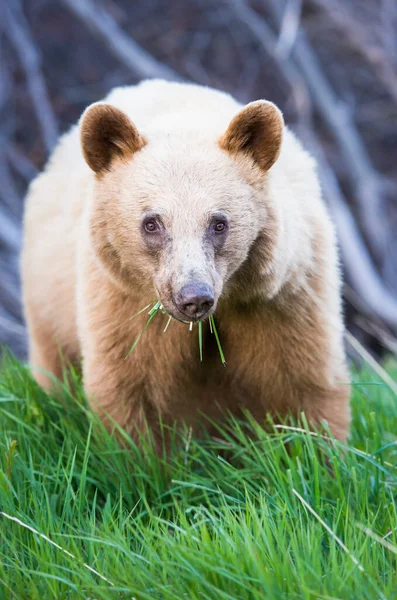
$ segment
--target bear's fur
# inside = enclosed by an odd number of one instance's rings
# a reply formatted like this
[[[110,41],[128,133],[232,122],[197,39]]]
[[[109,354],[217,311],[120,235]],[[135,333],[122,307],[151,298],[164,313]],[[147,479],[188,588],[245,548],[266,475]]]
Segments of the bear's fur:
[[[323,202],[313,160],[285,125],[276,106],[260,100],[243,107],[227,94],[199,86],[151,80],[134,87],[116,88],[103,103],[94,104],[85,111],[79,125],[63,137],[43,173],[32,183],[26,203],[24,248],[22,258],[23,295],[29,334],[29,358],[38,382],[47,387],[52,379],[48,373],[61,377],[62,357],[72,362],[82,359],[84,386],[92,403],[104,418],[107,413],[133,434],[145,421],[156,431],[159,415],[166,424],[180,419],[193,426],[202,413],[216,420],[225,410],[236,414],[244,407],[262,422],[269,411],[273,416],[304,413],[315,427],[326,421],[334,436],[345,441],[349,424],[349,386],[343,342],[340,290],[341,286],[334,230]],[[196,328],[174,320],[163,334],[167,317],[156,316],[127,361],[125,357],[148,317],[130,318],[147,304],[159,297],[167,312],[184,321],[175,299],[185,284],[201,282],[214,292],[215,320],[228,365],[222,366],[213,336],[204,322],[204,360],[200,362]]]

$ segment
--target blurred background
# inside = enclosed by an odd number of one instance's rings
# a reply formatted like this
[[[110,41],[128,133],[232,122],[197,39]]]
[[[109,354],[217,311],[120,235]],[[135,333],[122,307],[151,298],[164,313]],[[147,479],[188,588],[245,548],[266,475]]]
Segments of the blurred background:
[[[59,136],[73,124],[87,105],[102,98],[114,86],[135,84],[143,78],[157,77],[191,81],[228,91],[243,103],[263,97],[279,104],[291,129],[295,130],[318,160],[324,194],[338,230],[345,281],[344,295],[348,329],[376,356],[397,350],[397,0],[141,0],[0,0],[0,343],[6,343],[19,358],[26,357],[26,336],[21,309],[18,266],[24,198],[29,182],[44,165]]]

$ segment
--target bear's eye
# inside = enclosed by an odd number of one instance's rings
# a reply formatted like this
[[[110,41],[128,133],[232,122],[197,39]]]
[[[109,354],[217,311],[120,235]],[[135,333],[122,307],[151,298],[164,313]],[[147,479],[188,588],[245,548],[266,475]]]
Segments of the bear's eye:
[[[213,226],[215,233],[221,233],[225,232],[227,226],[225,222],[223,221],[216,221]]]
[[[158,225],[156,221],[152,219],[145,222],[144,227],[145,231],[149,233],[153,233],[157,231],[159,229]]]

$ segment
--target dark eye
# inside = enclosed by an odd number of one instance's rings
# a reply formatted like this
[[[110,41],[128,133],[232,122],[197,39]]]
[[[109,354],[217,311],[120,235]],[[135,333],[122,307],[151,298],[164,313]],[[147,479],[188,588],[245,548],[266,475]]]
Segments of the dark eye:
[[[144,226],[145,231],[149,233],[153,233],[157,231],[159,228],[157,222],[154,220],[150,220],[146,222]]]
[[[214,231],[217,233],[223,233],[226,229],[226,223],[222,221],[218,221],[214,223]]]

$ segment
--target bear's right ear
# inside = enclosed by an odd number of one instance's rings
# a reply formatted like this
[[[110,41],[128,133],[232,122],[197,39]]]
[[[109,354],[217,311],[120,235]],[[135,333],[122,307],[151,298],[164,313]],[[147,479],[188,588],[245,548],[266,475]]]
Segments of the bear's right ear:
[[[259,100],[250,103],[240,110],[230,123],[225,133],[219,140],[220,147],[232,155],[244,154],[250,156],[263,171],[267,171],[276,161],[280,152],[284,126],[284,122],[281,111],[272,103],[264,100]]]
[[[109,169],[112,161],[117,157],[121,158],[130,156],[144,146],[145,142],[133,123],[125,113],[113,106],[105,103],[95,103],[86,109],[81,119],[80,130],[80,137],[83,154],[88,165],[97,175]]]

